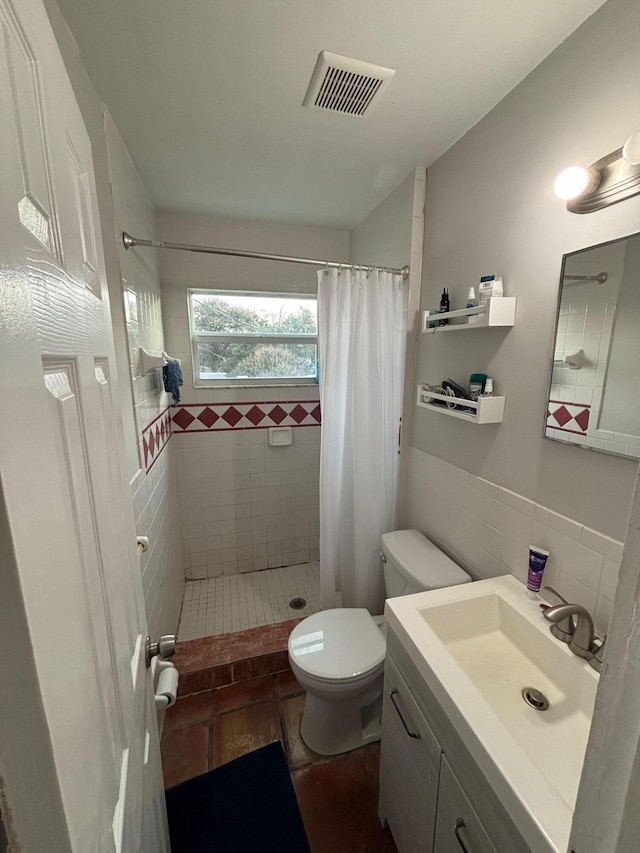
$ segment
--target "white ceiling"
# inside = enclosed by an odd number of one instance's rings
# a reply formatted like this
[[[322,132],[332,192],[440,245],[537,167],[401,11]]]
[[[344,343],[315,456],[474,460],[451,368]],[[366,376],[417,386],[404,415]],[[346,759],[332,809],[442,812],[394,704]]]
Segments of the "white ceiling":
[[[353,227],[416,166],[430,164],[483,116],[605,0],[269,0],[58,0],[93,80],[121,132],[157,208],[301,224]],[[359,119],[301,107],[319,51],[323,49],[397,69],[394,79],[366,119]]]

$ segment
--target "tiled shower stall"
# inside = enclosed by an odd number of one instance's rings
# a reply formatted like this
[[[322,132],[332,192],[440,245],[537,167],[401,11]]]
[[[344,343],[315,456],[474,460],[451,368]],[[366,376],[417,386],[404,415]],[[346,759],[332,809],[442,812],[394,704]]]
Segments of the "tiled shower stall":
[[[183,565],[188,579],[204,579],[318,560],[319,514],[318,488],[320,441],[319,407],[316,401],[197,405],[173,408],[174,439],[178,452],[178,479],[183,535]],[[290,421],[291,444],[287,446],[269,446],[270,430]],[[293,412],[302,421],[297,424],[288,412]]]
[[[179,633],[182,639],[244,629],[307,614],[319,609],[318,588],[320,412],[317,387],[287,388],[293,399],[246,402],[250,389],[235,390],[236,402],[179,405],[172,407],[173,444],[177,459],[177,483],[182,532],[182,561],[188,582]],[[299,610],[289,609],[289,601],[300,597],[306,601]],[[274,434],[292,443],[271,445]],[[262,572],[288,566],[287,572]]]

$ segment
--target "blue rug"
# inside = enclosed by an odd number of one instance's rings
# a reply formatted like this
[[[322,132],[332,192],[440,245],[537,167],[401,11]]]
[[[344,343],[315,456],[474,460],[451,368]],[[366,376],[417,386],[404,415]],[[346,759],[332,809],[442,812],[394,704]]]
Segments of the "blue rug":
[[[172,853],[311,853],[298,807],[285,756],[279,741],[238,758],[214,770],[169,789],[166,793],[166,797]]]

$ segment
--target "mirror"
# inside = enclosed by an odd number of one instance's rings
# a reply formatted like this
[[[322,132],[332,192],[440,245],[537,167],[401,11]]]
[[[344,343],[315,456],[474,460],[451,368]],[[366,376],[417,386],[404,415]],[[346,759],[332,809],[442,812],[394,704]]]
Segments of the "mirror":
[[[594,450],[640,459],[640,233],[563,256],[555,342],[544,437]]]

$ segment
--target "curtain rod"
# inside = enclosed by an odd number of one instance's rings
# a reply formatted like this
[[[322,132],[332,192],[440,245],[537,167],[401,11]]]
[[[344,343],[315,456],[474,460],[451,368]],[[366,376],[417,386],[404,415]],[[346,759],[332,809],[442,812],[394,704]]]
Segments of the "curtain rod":
[[[209,254],[213,254],[260,259],[333,268],[349,268],[353,266],[365,269],[368,265],[351,264],[312,259],[243,251],[225,248],[150,240],[136,238],[123,231],[122,238],[125,250],[136,246],[163,249],[170,249]],[[404,280],[408,279],[410,268],[406,265],[401,268],[383,268],[394,274],[401,275]]]

